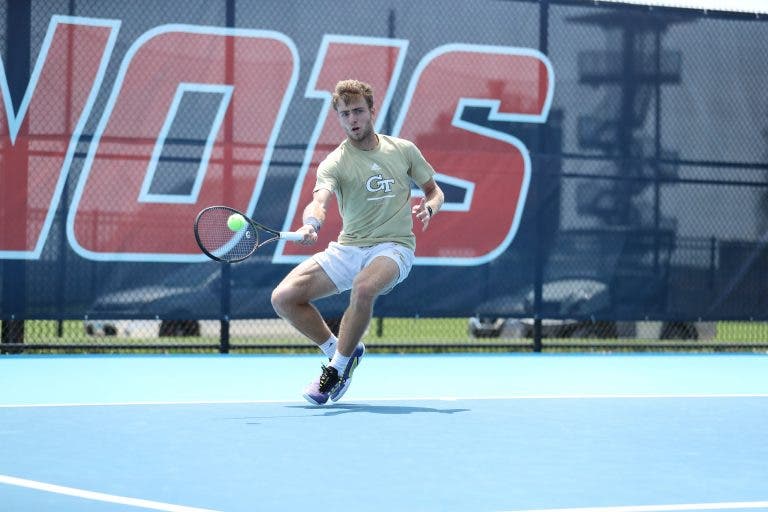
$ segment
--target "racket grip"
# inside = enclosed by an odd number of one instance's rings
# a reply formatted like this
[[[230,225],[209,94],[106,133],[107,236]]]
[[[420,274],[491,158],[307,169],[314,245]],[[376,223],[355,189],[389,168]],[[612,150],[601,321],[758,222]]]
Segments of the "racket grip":
[[[281,231],[279,235],[281,239],[283,239],[291,241],[301,241],[303,238],[303,234],[298,233],[289,231]]]

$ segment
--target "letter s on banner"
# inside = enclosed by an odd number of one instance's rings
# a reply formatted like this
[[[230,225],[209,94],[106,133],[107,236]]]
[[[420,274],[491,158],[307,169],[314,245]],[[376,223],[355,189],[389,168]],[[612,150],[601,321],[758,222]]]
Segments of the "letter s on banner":
[[[550,61],[536,49],[452,44],[436,48],[422,59],[409,85],[401,113],[392,134],[414,141],[439,174],[435,179],[465,189],[464,201],[448,202],[426,232],[417,232],[417,265],[478,265],[492,260],[507,248],[516,234],[525,202],[531,174],[531,164],[528,150],[519,139],[502,132],[464,121],[462,115],[466,107],[484,107],[490,109],[489,121],[545,123],[551,105],[554,85],[554,75]]]
[[[282,34],[270,31],[177,25],[166,25],[150,30],[137,39],[125,56],[87,156],[74,196],[67,223],[67,233],[74,250],[83,257],[96,260],[165,261],[204,261],[191,233],[192,224],[197,212],[205,206],[224,203],[247,212],[252,210],[261,192],[273,148],[298,78],[298,53],[292,41]],[[173,141],[168,137],[186,94],[205,95],[213,107],[202,136],[191,159],[185,151],[184,139]],[[192,161],[180,190],[163,184],[163,174],[157,170],[164,151],[173,164]]]

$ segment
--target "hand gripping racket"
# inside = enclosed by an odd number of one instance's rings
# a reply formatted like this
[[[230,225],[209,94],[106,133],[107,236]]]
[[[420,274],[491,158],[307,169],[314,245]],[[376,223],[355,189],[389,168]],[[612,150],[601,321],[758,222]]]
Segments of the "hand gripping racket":
[[[253,220],[235,209],[225,206],[211,206],[200,211],[195,220],[194,225],[195,238],[202,252],[212,259],[220,262],[231,263],[242,261],[249,257],[261,246],[281,239],[299,241],[303,239],[303,235],[295,232],[278,231],[267,227]],[[242,221],[235,217],[234,222],[230,219],[233,215],[242,217]],[[268,238],[261,240],[260,233]]]

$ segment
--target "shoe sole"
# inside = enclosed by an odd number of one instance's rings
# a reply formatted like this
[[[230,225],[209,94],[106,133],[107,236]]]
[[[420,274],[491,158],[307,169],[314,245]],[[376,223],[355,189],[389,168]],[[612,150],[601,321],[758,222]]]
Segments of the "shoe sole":
[[[363,350],[360,355],[356,357],[350,369],[348,378],[344,382],[340,390],[335,396],[331,395],[329,397],[332,402],[336,402],[342,398],[350,386],[352,376],[356,368],[359,364],[366,351],[364,346]]]
[[[329,398],[332,402],[336,402],[342,398],[351,384],[351,378],[348,378],[343,385],[336,396],[334,397],[329,397]]]
[[[321,406],[328,402],[319,402],[314,399],[308,394],[306,394],[306,393],[302,395],[304,399],[305,399],[309,402],[314,405]]]

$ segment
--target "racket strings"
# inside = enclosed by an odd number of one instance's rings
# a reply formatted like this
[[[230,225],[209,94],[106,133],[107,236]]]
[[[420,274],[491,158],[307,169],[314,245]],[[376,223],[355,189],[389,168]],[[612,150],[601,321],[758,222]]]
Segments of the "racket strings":
[[[236,261],[244,259],[250,255],[259,245],[258,233],[250,223],[246,223],[245,227],[237,231],[232,231],[228,226],[227,222],[233,211],[226,207],[206,209],[197,220],[196,232],[201,246],[212,255],[224,261]]]

